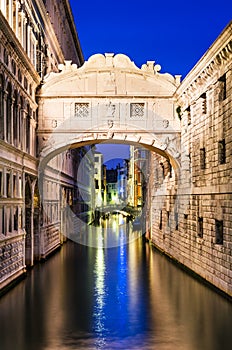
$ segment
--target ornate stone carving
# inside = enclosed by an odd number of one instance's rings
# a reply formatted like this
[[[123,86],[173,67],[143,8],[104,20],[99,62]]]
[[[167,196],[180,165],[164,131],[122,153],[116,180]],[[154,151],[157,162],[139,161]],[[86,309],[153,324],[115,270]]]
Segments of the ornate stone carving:
[[[130,118],[133,119],[143,119],[144,117],[144,103],[131,103],[130,106]]]
[[[74,116],[77,118],[82,118],[80,119],[87,118],[89,117],[89,103],[75,103],[74,108]]]

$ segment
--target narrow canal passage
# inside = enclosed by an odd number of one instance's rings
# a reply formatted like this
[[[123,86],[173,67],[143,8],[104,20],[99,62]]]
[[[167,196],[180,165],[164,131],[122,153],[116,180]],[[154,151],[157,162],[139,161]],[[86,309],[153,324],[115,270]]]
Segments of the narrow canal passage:
[[[183,350],[218,350],[231,349],[232,339],[232,304],[185,273],[153,249],[149,244],[139,238],[131,243],[112,248],[93,248],[78,244],[70,241],[62,247],[61,251],[50,258],[46,263],[37,265],[24,280],[0,299],[0,350],[47,350],[94,349]]]

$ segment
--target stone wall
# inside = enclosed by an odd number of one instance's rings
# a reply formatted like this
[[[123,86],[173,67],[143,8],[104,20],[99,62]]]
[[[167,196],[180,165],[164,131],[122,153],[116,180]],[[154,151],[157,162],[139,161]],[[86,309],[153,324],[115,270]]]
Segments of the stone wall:
[[[187,267],[224,292],[232,296],[232,186],[231,182],[232,164],[232,126],[231,121],[232,99],[232,48],[231,35],[232,23],[224,31],[184,80],[176,92],[178,112],[181,122],[181,156],[179,160],[180,168],[176,174],[177,186],[172,195],[160,196],[160,188],[167,185],[168,178],[160,170],[160,164],[166,161],[157,155],[153,155],[153,162],[154,174],[158,174],[158,181],[153,178],[151,185],[155,189],[153,194],[156,204],[152,210],[152,228],[151,241],[160,249]],[[167,201],[171,203],[167,209]],[[156,207],[159,200],[159,209]]]

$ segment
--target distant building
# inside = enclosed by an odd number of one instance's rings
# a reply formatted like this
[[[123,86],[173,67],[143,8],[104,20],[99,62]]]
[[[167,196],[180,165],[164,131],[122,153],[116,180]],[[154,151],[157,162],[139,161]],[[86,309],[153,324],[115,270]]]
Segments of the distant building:
[[[104,190],[103,175],[104,177],[103,168],[103,154],[99,152],[95,151],[94,154],[94,170],[95,190],[95,201],[96,207],[101,207],[104,203]]]
[[[106,169],[106,173],[107,191],[107,203],[110,204],[117,204],[119,203],[118,186],[117,182],[118,180],[118,172],[117,168],[113,169]]]
[[[128,171],[128,161],[125,160],[124,159],[122,167],[121,165],[118,165],[117,170],[118,174],[117,175],[117,180],[118,194],[119,202],[127,204],[127,197],[128,193],[127,189]]]
[[[146,200],[146,189],[147,177],[149,165],[149,155],[150,151],[146,149],[136,146],[130,146],[130,155],[129,168],[128,191],[128,204],[133,207],[137,208],[143,206]]]

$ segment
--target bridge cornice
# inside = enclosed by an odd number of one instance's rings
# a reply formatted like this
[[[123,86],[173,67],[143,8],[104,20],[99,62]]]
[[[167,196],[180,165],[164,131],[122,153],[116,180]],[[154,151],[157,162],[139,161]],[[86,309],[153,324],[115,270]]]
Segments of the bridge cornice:
[[[38,96],[78,96],[85,96],[89,95],[100,96],[132,96],[136,95],[145,96],[161,96],[172,97],[180,82],[180,76],[173,76],[167,73],[159,73],[161,67],[153,61],[149,61],[139,69],[126,55],[120,54],[115,55],[113,54],[97,54],[92,56],[79,68],[69,60],[63,64],[59,65],[60,73],[51,73],[45,77],[44,82],[38,94]]]

